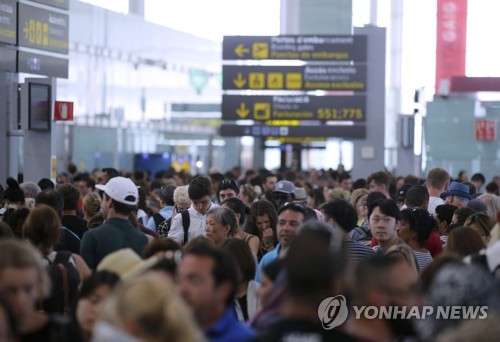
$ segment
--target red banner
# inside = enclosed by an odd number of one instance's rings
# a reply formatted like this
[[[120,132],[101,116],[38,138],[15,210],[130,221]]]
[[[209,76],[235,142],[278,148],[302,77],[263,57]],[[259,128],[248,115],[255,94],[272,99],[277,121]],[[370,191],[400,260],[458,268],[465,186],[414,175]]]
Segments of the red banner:
[[[467,11],[467,0],[437,0],[437,30],[436,53],[436,68],[435,89],[436,93],[442,94],[449,92],[452,76],[465,76],[466,50]]]
[[[497,124],[496,120],[476,120],[475,123],[475,139],[478,141],[496,141],[497,137]]]

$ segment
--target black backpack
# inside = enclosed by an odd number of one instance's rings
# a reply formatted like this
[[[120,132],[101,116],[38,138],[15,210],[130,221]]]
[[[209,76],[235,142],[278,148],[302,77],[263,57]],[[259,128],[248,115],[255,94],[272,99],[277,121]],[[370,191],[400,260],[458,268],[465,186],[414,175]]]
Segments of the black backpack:
[[[188,240],[188,232],[190,224],[190,218],[188,210],[182,210],[178,213],[180,213],[182,217],[182,222],[184,233],[184,239],[183,244],[186,244]],[[172,217],[170,217],[170,218],[162,222],[158,227],[158,233],[161,238],[167,238],[171,227]]]
[[[152,215],[153,218],[156,226],[157,233],[161,232],[160,231],[159,229],[160,225],[166,221],[164,217],[158,212]]]
[[[72,254],[70,251],[58,251],[53,264],[47,257],[46,260],[50,263],[47,267],[48,274],[51,280],[51,293],[49,297],[45,299],[42,305],[43,310],[48,313],[52,313],[71,314],[71,306],[78,293],[78,287],[81,281],[79,273],[75,266],[70,261]]]

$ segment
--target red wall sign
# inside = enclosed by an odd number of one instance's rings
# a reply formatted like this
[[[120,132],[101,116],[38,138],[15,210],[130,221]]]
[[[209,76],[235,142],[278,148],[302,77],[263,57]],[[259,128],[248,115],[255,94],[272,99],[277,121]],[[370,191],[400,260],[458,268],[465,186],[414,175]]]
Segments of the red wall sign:
[[[497,137],[497,124],[496,120],[476,120],[475,123],[475,139],[478,141],[496,141]]]
[[[73,102],[59,101],[55,101],[54,108],[54,121],[69,121],[73,120]]]
[[[441,82],[448,82],[450,85],[452,76],[465,76],[466,50],[467,9],[467,0],[437,0],[437,30],[436,53],[436,67],[435,90],[439,94],[439,87]]]

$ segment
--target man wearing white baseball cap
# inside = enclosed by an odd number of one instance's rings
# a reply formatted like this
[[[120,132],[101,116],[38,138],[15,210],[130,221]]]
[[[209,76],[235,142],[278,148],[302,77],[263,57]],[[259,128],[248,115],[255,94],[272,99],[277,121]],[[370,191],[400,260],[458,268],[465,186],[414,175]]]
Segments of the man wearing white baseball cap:
[[[136,209],[139,197],[137,187],[130,179],[122,177],[114,177],[108,181],[105,185],[96,185],[96,187],[104,192],[101,204],[101,209],[103,214],[106,219],[104,224],[99,227],[90,230],[85,233],[81,242],[81,255],[91,269],[95,269],[102,259],[107,255],[117,250],[124,248],[130,248],[140,255],[148,242],[147,237],[129,221],[129,214]]]

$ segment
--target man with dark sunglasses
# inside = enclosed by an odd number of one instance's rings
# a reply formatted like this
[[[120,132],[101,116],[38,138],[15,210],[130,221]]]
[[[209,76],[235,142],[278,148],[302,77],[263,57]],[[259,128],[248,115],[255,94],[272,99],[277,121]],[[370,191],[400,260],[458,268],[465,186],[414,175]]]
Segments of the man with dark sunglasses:
[[[293,183],[289,181],[283,180],[277,183],[275,189],[272,194],[272,198],[276,208],[278,211],[286,202],[292,202],[295,198],[295,187]]]

